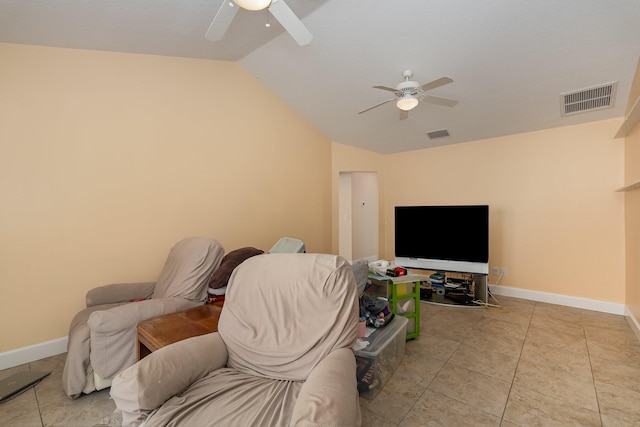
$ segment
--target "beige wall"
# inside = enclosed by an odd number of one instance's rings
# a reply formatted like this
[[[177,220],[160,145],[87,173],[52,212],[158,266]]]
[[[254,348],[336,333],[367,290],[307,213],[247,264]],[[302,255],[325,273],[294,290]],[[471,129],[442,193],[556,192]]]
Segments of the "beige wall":
[[[370,167],[380,171],[381,205],[381,257],[390,259],[394,258],[393,209],[395,205],[448,204],[490,204],[490,266],[507,267],[507,275],[499,283],[504,286],[619,303],[624,303],[624,196],[613,191],[623,183],[623,142],[612,139],[621,120],[609,120],[578,126],[572,126],[499,138],[371,158]],[[362,164],[366,157],[346,149],[339,151],[334,143],[334,171],[358,169],[366,170],[367,164]],[[490,275],[492,283],[498,278]]]
[[[184,236],[199,235],[216,237],[229,250],[249,245],[268,250],[282,235],[303,239],[309,252],[331,251],[331,143],[236,63],[2,44],[0,46],[0,283],[1,352],[66,336],[71,317],[83,307],[86,289],[111,282],[155,280],[171,246]]]
[[[629,311],[638,323],[640,323],[640,208],[640,188],[625,193],[626,227],[626,304]],[[636,125],[625,139],[625,184],[640,181],[640,123]],[[629,99],[629,110],[640,96],[640,59],[639,61]]]
[[[625,142],[611,138],[621,123],[620,119],[392,155],[383,155],[327,141],[236,63],[0,44],[0,322],[17,327],[3,329],[0,352],[65,336],[71,316],[83,306],[84,292],[93,286],[120,281],[154,280],[172,243],[187,235],[208,235],[218,238],[227,249],[248,245],[268,249],[281,235],[303,238],[309,251],[338,253],[338,172],[378,172],[380,191],[380,257],[393,258],[393,206],[403,204],[488,203],[491,207],[491,264],[509,269],[501,285],[621,303],[625,301],[624,199],[627,207],[627,301],[640,319],[640,271],[635,262],[640,252],[638,216],[640,192],[614,193],[623,182],[640,178],[638,127],[626,140],[626,165],[623,160]]]

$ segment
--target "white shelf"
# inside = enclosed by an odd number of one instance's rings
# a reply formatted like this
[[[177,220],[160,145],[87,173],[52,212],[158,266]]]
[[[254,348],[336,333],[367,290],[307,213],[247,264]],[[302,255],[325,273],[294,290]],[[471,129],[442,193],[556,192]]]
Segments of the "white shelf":
[[[619,129],[614,138],[619,138],[626,137],[634,127],[640,118],[640,96],[635,102],[628,115]]]
[[[625,186],[621,187],[614,191],[621,192],[630,191],[640,187],[640,180],[639,180]]]

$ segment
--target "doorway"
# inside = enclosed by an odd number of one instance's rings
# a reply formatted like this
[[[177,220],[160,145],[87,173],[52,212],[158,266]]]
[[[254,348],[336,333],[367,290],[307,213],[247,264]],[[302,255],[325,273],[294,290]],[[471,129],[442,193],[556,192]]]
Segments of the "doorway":
[[[377,172],[340,172],[339,179],[339,254],[349,260],[354,260],[366,258],[372,261],[379,259],[379,199],[378,176]]]

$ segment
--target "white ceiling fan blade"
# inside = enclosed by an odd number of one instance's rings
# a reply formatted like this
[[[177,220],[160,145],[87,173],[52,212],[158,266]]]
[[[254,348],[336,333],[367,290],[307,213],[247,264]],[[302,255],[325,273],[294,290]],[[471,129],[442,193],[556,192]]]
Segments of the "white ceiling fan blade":
[[[359,112],[358,114],[361,114],[378,107],[387,103],[395,100],[395,98],[393,98],[388,100],[387,100],[375,105],[364,110]]]
[[[423,101],[438,105],[450,107],[457,105],[458,101],[446,98],[439,97],[435,96],[428,95],[424,96]]]
[[[373,86],[373,88],[379,89],[387,91],[396,92],[396,90],[397,89],[384,86]]]
[[[286,4],[283,0],[276,0],[278,1],[273,1],[269,7],[269,11],[299,45],[302,46],[306,45],[312,41],[313,37],[309,30],[304,25],[301,21]]]
[[[205,38],[212,41],[218,41],[223,38],[235,16],[239,8],[235,4],[228,0],[224,0],[221,6],[215,16],[209,28],[205,34]]]
[[[436,88],[453,82],[452,78],[447,77],[443,77],[425,84],[421,86],[422,91],[424,91],[431,90]]]

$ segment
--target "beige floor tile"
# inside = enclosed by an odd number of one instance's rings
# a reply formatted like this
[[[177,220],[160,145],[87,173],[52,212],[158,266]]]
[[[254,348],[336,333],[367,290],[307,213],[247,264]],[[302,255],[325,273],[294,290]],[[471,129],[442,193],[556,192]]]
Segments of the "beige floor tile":
[[[108,389],[82,396],[75,400],[61,400],[57,401],[52,398],[53,403],[40,407],[44,426],[66,426],[70,427],[91,426],[102,424],[104,420],[112,416],[115,409],[115,405],[109,397],[109,390]]]
[[[528,325],[531,319],[533,307],[532,305],[530,310],[523,310],[513,304],[513,308],[506,306],[499,308],[491,308],[487,309],[482,319],[493,319],[524,325]]]
[[[597,410],[592,410],[547,396],[534,391],[529,390],[518,385],[514,385],[508,399],[503,419],[515,425],[528,426],[600,426],[600,417]]]
[[[456,426],[500,426],[500,417],[495,416],[427,389],[399,425],[402,427]]]
[[[600,407],[600,411],[603,415],[603,422],[606,417],[610,425],[609,421],[616,420],[636,426],[640,425],[640,393],[624,388],[613,386],[615,385],[606,384],[596,381],[596,388]]]
[[[529,326],[525,324],[520,324],[499,319],[492,318],[485,316],[477,322],[472,332],[488,332],[496,334],[500,336],[508,336],[508,337],[521,339],[525,337]]]
[[[640,343],[630,327],[622,328],[609,328],[602,326],[585,326],[585,333],[588,341],[596,341],[605,344],[609,344],[617,347],[622,346],[637,349],[639,356],[640,354]]]
[[[44,378],[41,382],[34,387],[0,404],[0,426],[42,426],[42,422],[40,417],[36,392],[36,388],[40,388],[45,384],[51,382],[50,376]],[[39,369],[31,369],[28,363],[0,371],[0,379],[4,379],[19,372],[26,371],[39,371]]]
[[[476,320],[480,318],[484,315],[485,311],[484,307],[476,306],[470,306],[454,305],[449,309],[440,313],[445,313],[457,319]]]
[[[552,366],[565,371],[582,378],[592,378],[592,370],[590,360],[587,352],[576,352],[563,348],[559,348],[543,345],[536,344],[535,342],[525,342],[520,360],[521,363],[525,363],[534,366]]]
[[[612,342],[604,342],[600,340],[588,339],[587,343],[590,356],[598,359],[602,359],[610,361],[613,363],[624,363],[630,361],[637,363],[640,363],[640,342],[636,343]]]
[[[479,348],[468,344],[462,343],[447,362],[484,374],[496,379],[509,382],[513,380],[518,362],[518,358],[485,348]]]
[[[418,338],[406,343],[405,350],[411,353],[418,353],[428,358],[434,358],[444,361],[448,360],[460,344],[460,343],[446,338],[424,334],[421,334]]]
[[[428,330],[428,336],[432,337],[451,341],[459,343],[463,341],[470,333],[470,328],[463,325],[457,324],[459,325],[439,325],[437,326],[431,325]]]
[[[426,303],[427,302],[421,302],[420,305],[420,314],[421,320],[425,320],[430,318],[437,313],[444,309],[447,309],[447,307],[443,307],[438,305]]]
[[[521,388],[537,392],[547,396],[586,408],[594,411],[598,411],[598,403],[596,398],[595,387],[592,378],[579,377],[556,366],[533,363],[521,360],[517,369],[513,384]]]
[[[612,330],[621,329],[625,330],[630,327],[625,317],[624,316],[587,310],[585,310],[581,313],[582,317],[582,322],[583,326],[592,326],[604,328],[608,330]]]
[[[612,385],[628,389],[640,393],[640,362],[629,360],[617,362],[612,362],[604,359],[600,359],[596,356],[592,356],[592,365],[593,377],[595,381]]]
[[[376,396],[374,400],[360,398],[360,405],[378,417],[397,424],[409,411],[413,405],[424,391],[427,386],[419,385],[411,381],[408,381],[397,378],[391,378]]]
[[[42,423],[38,409],[38,404],[34,388],[23,393],[1,404],[0,405],[0,426],[6,426],[42,427]],[[1,372],[0,378],[6,378],[5,372]]]
[[[572,353],[587,354],[587,343],[585,337],[576,335],[560,333],[551,329],[542,326],[530,325],[526,338],[525,343],[529,343],[541,347],[548,347],[554,349],[564,349]]]
[[[486,348],[506,355],[512,357],[519,357],[521,353],[524,341],[524,337],[518,337],[508,333],[508,331],[503,332],[495,331],[481,331],[475,330],[467,336],[463,342],[463,344],[477,348],[480,351]]]
[[[450,363],[447,363],[427,388],[432,391],[446,396],[496,416],[501,417],[504,409],[511,384],[510,382],[501,381],[483,374],[460,367]]]
[[[439,337],[453,341],[460,342],[467,336],[481,317],[477,315],[464,315],[465,311],[458,311],[462,315],[459,317],[455,316],[451,313],[439,313],[432,318],[424,327],[422,330],[427,336]],[[455,308],[451,310],[460,310]]]
[[[530,325],[542,329],[552,332],[562,334],[569,334],[584,338],[585,334],[584,328],[579,321],[577,323],[567,322],[551,317],[544,315],[538,315],[534,314],[531,319]]]
[[[393,376],[396,380],[410,381],[422,386],[427,387],[444,365],[445,361],[425,356],[421,353],[413,352],[409,342],[407,342],[407,348],[405,352],[405,356],[402,362],[395,372]]]
[[[576,308],[546,303],[536,303],[532,319],[536,317],[542,317],[564,323],[571,323],[579,325],[582,325],[582,314],[584,310]]]
[[[33,370],[52,372],[36,388],[42,419],[44,426],[91,426],[102,423],[105,419],[113,415],[115,404],[110,398],[108,389],[82,396],[74,400],[69,399],[63,391],[61,384],[62,372],[65,360],[67,354],[62,354],[30,363]]]
[[[449,325],[458,324],[463,324],[467,326],[471,326],[481,318],[484,316],[484,309],[480,307],[461,307],[451,306],[449,307],[444,307],[447,309],[440,311],[430,319],[433,322],[442,322]]]
[[[367,408],[365,404],[361,404],[361,408],[362,422],[361,427],[394,427],[398,425],[397,422],[392,422],[387,420],[375,413],[371,411]],[[362,397],[361,400],[365,400]]]
[[[625,317],[625,320],[628,322],[629,326],[639,342],[640,342],[640,327],[634,321],[631,317]]]
[[[536,304],[536,302],[529,300],[527,300],[511,297],[499,295],[495,295],[496,299],[497,299],[501,306],[511,309],[521,311],[526,311],[532,313]]]
[[[637,427],[639,423],[635,422],[628,422],[624,420],[621,420],[613,416],[606,414],[601,414],[602,427]]]

